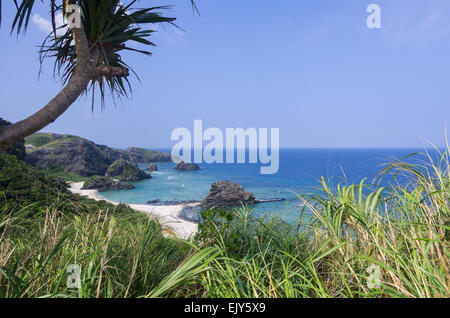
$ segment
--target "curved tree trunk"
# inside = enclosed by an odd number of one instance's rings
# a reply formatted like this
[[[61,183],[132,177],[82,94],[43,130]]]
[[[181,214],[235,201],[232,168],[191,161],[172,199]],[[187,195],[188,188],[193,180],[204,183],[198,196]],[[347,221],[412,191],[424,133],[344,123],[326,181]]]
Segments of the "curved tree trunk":
[[[27,136],[36,132],[53,122],[71,106],[76,100],[86,89],[96,69],[97,57],[93,58],[90,55],[89,45],[83,28],[71,29],[74,37],[77,55],[77,64],[73,75],[66,86],[44,107],[37,112],[27,118],[16,123],[5,127],[0,132],[0,153],[8,149],[11,145]]]
[[[125,77],[129,76],[129,70],[124,67],[117,67],[106,65],[97,66],[99,52],[97,47],[90,48],[88,40],[83,26],[71,29],[75,45],[77,60],[74,72],[67,85],[45,106],[37,112],[27,118],[16,123],[5,127],[0,132],[0,153],[4,152],[12,145],[18,141],[38,131],[54,121],[68,109],[87,88],[91,80],[95,80],[104,77]],[[66,0],[66,6],[75,1]]]

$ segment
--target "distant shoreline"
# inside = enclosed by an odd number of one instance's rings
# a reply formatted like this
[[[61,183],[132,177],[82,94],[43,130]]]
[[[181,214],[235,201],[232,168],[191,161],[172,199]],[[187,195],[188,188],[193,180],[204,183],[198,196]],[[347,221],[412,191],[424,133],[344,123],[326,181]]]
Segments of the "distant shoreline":
[[[184,204],[162,205],[129,204],[128,205],[135,210],[144,213],[157,219],[162,226],[166,234],[172,234],[181,239],[187,240],[193,237],[198,232],[198,224],[183,217],[182,212],[184,208],[198,207],[199,203],[186,203]],[[69,190],[73,193],[81,195],[99,201],[105,201],[115,205],[117,205],[121,202],[116,202],[102,197],[97,190],[82,190],[83,182],[75,182],[70,184]]]

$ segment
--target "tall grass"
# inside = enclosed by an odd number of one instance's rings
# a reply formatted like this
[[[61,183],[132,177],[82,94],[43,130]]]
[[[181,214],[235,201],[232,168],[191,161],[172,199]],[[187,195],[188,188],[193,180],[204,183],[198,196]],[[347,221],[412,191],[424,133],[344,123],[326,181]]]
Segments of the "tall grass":
[[[251,220],[246,209],[237,210],[235,221],[226,223],[206,218],[202,241],[220,248],[221,255],[213,261],[212,269],[203,275],[203,285],[208,297],[450,297],[450,264],[449,260],[450,218],[450,189],[449,148],[436,158],[427,154],[427,162],[409,163],[399,160],[390,162],[381,172],[380,178],[394,177],[389,188],[369,184],[364,180],[359,184],[346,186],[342,184],[332,187],[322,178],[321,183],[321,192],[308,198],[299,197],[308,212],[313,214],[312,221],[292,226],[272,220]]]
[[[40,215],[28,216],[28,207],[8,215],[3,215],[0,221],[0,297],[134,297],[175,295],[180,291],[176,288],[184,282],[184,277],[179,278],[181,272],[187,277],[201,273],[204,268],[204,261],[213,254],[214,248],[207,249],[197,252],[185,242],[163,237],[159,223],[137,213],[128,215],[115,215],[115,211],[106,209],[96,213],[76,215],[63,213],[55,205]],[[67,283],[71,278],[73,265],[78,266],[80,280],[74,286]]]
[[[58,201],[37,215],[29,215],[30,206],[0,216],[0,297],[281,297],[450,297],[450,272],[449,251],[450,229],[450,189],[449,148],[439,153],[438,159],[428,154],[426,163],[397,160],[389,162],[376,180],[370,183],[364,180],[357,184],[334,186],[322,179],[319,193],[297,198],[304,204],[297,224],[288,224],[276,218],[253,219],[250,209],[243,207],[232,212],[210,211],[204,214],[199,233],[192,243],[163,237],[159,223],[137,213],[119,213],[107,208],[89,213],[62,213]],[[80,267],[80,281],[75,289],[67,287],[71,263]]]

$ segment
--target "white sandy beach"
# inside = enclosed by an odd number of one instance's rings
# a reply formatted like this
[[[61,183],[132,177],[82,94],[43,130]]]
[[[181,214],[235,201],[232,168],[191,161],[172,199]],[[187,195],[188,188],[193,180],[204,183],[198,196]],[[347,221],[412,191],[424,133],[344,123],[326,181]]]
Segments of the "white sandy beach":
[[[187,203],[189,204],[169,205],[156,205],[134,204],[127,204],[133,209],[144,213],[157,219],[162,226],[166,235],[174,234],[176,237],[187,240],[197,233],[198,227],[197,223],[192,222],[180,217],[180,213],[184,208],[197,206],[199,203]],[[115,205],[119,204],[119,202],[115,202],[102,197],[97,190],[82,190],[83,182],[70,183],[70,191],[77,194],[88,197],[95,200],[103,200]]]

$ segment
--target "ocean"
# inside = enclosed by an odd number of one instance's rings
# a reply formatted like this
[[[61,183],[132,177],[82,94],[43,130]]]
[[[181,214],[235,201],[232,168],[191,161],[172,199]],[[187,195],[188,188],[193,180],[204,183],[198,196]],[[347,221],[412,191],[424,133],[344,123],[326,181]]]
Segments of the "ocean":
[[[282,198],[287,200],[279,202],[262,203],[253,206],[254,216],[275,215],[288,222],[294,222],[299,218],[303,203],[298,199],[298,195],[317,193],[321,175],[335,185],[341,182],[348,183],[358,183],[365,177],[369,184],[391,158],[402,158],[414,153],[422,153],[424,149],[280,149],[279,172],[273,175],[260,175],[260,164],[199,164],[202,170],[180,172],[173,169],[175,163],[161,163],[157,164],[160,171],[152,172],[152,179],[133,183],[136,189],[101,192],[102,196],[111,200],[126,203],[145,204],[149,201],[159,200],[160,204],[196,200],[202,200],[208,193],[212,183],[221,180],[228,180],[239,183],[248,191],[253,192],[258,200]],[[425,159],[424,155],[417,155],[415,159]],[[147,165],[141,163],[140,168],[145,169]],[[170,152],[170,149],[157,149],[161,151]],[[196,220],[197,216],[185,216]]]

